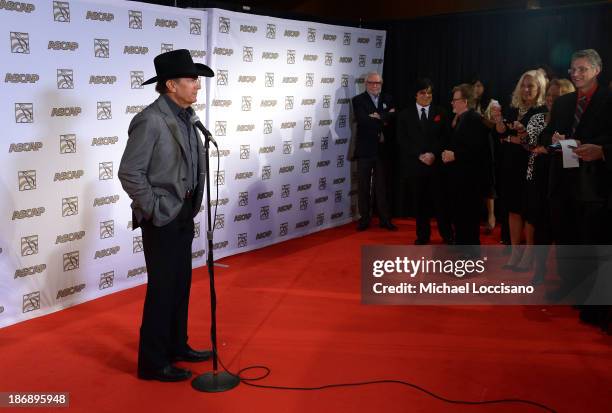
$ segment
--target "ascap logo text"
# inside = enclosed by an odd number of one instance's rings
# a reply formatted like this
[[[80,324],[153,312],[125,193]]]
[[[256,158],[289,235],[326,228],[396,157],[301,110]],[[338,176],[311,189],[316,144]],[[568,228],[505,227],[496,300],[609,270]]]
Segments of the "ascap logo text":
[[[28,218],[31,218],[36,216],[40,216],[45,212],[45,208],[43,207],[39,207],[37,208],[24,209],[22,210],[14,211],[12,216],[12,220]]]
[[[5,79],[5,83],[36,83],[40,78],[39,74],[19,73],[6,73]]]
[[[75,117],[80,115],[82,111],[82,107],[53,107],[51,113],[51,117],[71,116],[75,116]]]
[[[109,13],[92,11],[88,11],[86,15],[86,20],[91,20],[104,21],[109,22],[114,20],[114,15],[113,13]]]
[[[179,25],[177,20],[165,19],[158,19],[160,18],[156,19],[155,25],[156,27],[175,28]]]
[[[94,207],[99,206],[107,205],[108,204],[115,203],[120,199],[119,195],[113,195],[111,196],[110,196],[95,198],[93,205]]]
[[[15,270],[14,279],[21,278],[29,275],[33,275],[38,273],[42,273],[46,268],[46,264],[41,264],[37,265]]]
[[[79,46],[80,45],[76,42],[66,41],[54,41],[52,40],[48,42],[48,49],[55,50],[60,50],[75,51]]]
[[[79,232],[75,232],[59,235],[56,238],[55,244],[58,244],[65,243],[82,239],[85,235],[85,231],[77,231]]]
[[[56,172],[54,178],[54,182],[57,181],[61,181],[75,179],[79,179],[84,175],[84,171],[82,170],[73,170],[75,171],[70,171]]]
[[[43,148],[43,142],[30,142],[28,143],[11,143],[9,147],[9,153],[14,152],[22,152],[37,151]]]
[[[95,254],[94,259],[103,258],[112,255],[116,255],[120,250],[120,246],[116,246],[112,247],[96,251]]]

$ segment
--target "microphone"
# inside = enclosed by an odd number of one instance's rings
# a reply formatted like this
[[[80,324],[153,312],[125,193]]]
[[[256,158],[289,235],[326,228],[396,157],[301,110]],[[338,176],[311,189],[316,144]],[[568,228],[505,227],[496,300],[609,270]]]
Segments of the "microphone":
[[[190,117],[190,123],[198,128],[204,135],[214,146],[218,148],[218,146],[215,140],[212,136],[212,135],[201,122],[199,117],[195,114],[194,115]]]

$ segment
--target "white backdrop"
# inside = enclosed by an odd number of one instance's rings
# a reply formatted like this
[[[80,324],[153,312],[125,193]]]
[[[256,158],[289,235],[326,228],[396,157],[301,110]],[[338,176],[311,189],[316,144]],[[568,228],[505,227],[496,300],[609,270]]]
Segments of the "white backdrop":
[[[359,78],[369,70],[382,70],[384,32],[315,24],[215,10],[186,10],[125,1],[30,1],[14,3],[0,2],[0,36],[6,36],[0,51],[1,99],[0,121],[5,130],[0,159],[2,170],[0,181],[0,327],[56,311],[69,306],[146,282],[140,230],[131,231],[130,201],[115,177],[127,138],[127,128],[132,117],[157,97],[154,86],[140,87],[140,82],[154,75],[153,58],[162,51],[183,48],[191,50],[194,60],[207,63],[217,72],[195,106],[201,118],[206,119],[220,146],[222,178],[215,242],[217,258],[278,242],[349,221],[352,215],[347,147],[350,136],[348,99],[359,92]],[[205,265],[205,214],[196,216],[197,232],[193,247],[194,267]]]

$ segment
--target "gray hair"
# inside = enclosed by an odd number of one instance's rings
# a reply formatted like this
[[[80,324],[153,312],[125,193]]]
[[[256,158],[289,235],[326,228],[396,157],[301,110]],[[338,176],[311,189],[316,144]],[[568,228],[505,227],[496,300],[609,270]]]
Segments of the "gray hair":
[[[592,49],[583,49],[585,50],[580,50],[573,53],[571,57],[572,62],[577,59],[582,58],[586,58],[592,66],[597,67],[600,71],[602,68],[602,60],[600,56],[596,50]]]
[[[382,75],[375,71],[371,71],[367,73],[364,79],[366,80],[371,76],[377,76],[381,79],[381,83],[383,80]]]

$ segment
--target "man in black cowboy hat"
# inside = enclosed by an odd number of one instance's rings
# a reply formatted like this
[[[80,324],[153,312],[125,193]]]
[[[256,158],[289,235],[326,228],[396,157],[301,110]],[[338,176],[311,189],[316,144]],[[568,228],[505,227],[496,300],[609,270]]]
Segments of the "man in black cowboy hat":
[[[194,235],[193,217],[198,213],[202,202],[205,175],[204,148],[190,120],[194,113],[190,105],[196,102],[200,85],[198,76],[214,77],[211,68],[194,62],[188,50],[182,49],[160,54],[153,60],[157,76],[145,81],[143,85],[157,82],[156,89],[160,94],[159,98],[134,117],[128,129],[129,138],[120,164],[118,176],[124,189],[132,200],[133,228],[141,227],[148,278],[140,335],[138,365],[138,377],[146,380],[177,381],[190,379],[191,371],[173,366],[174,361],[197,362],[207,360],[212,352],[193,350],[187,343],[187,320],[192,268],[191,246]]]

